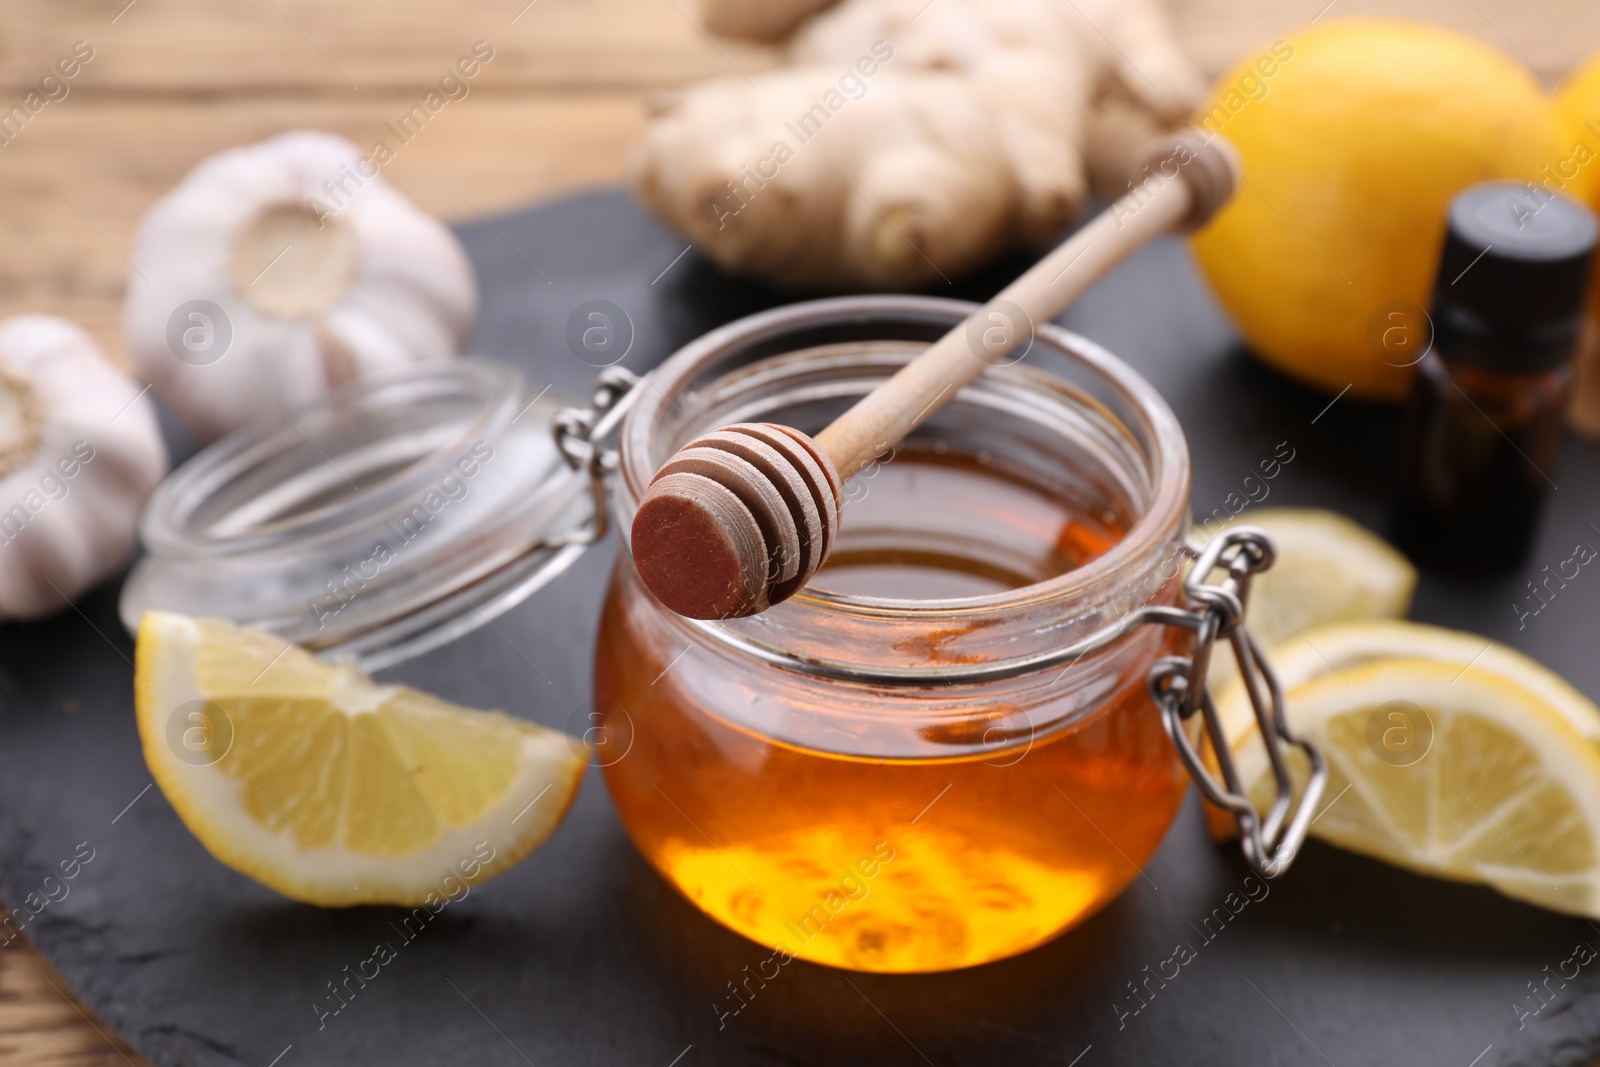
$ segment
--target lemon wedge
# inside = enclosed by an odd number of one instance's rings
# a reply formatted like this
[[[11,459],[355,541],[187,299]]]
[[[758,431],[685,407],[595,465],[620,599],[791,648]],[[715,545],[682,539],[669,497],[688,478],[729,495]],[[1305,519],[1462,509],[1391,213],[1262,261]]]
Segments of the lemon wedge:
[[[1491,886],[1507,896],[1566,913],[1600,918],[1600,754],[1549,701],[1528,687],[1499,675],[1439,660],[1387,658],[1347,667],[1296,687],[1285,699],[1291,724],[1322,746],[1329,763],[1329,785],[1310,832],[1317,838],[1425,875]],[[1265,749],[1254,743],[1235,751],[1242,780],[1252,783],[1250,795],[1263,809],[1273,793]],[[1304,777],[1305,762],[1291,754],[1296,777]]]
[[[1348,620],[1402,617],[1408,612],[1417,579],[1417,571],[1403,555],[1379,537],[1353,521],[1329,510],[1303,508],[1271,508],[1247,512],[1220,529],[1241,525],[1261,526],[1272,538],[1279,552],[1273,567],[1254,578],[1246,621],[1253,635],[1268,649],[1313,627]],[[1237,667],[1230,648],[1220,644],[1212,661],[1210,679],[1214,694],[1237,678]],[[1198,539],[1205,540],[1205,532],[1196,530]]]
[[[1366,663],[1389,658],[1425,659],[1454,664],[1458,672],[1496,674],[1533,693],[1557,711],[1577,733],[1600,750],[1600,708],[1564,679],[1527,656],[1503,644],[1478,635],[1409,621],[1374,620],[1340,623],[1309,629],[1272,648],[1268,657],[1284,692],[1290,692],[1313,680],[1343,672]],[[1257,730],[1253,712],[1242,686],[1236,680],[1225,686],[1214,688],[1219,716],[1227,736],[1234,747]]]
[[[136,711],[143,750],[154,779],[192,833],[222,862],[293,899],[324,906],[431,904],[507,869],[536,849],[557,828],[576,794],[585,765],[577,740],[504,714],[464,709],[407,687],[379,685],[351,666],[328,664],[278,638],[215,621],[151,612],[141,621],[136,650]]]

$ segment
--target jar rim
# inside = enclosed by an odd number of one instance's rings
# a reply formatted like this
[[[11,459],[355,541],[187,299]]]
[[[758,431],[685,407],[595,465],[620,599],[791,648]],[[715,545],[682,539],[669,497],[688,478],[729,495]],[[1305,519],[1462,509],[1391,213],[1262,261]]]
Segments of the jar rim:
[[[1105,553],[1078,567],[1042,581],[996,592],[934,600],[897,599],[807,587],[789,602],[833,618],[927,622],[938,620],[978,621],[1089,597],[1127,582],[1175,540],[1181,544],[1189,507],[1190,468],[1187,444],[1176,416],[1154,387],[1134,369],[1100,345],[1054,324],[1043,324],[1035,330],[1035,341],[1071,360],[1112,391],[1146,437],[1151,498],[1121,539]],[[621,474],[615,491],[619,528],[626,548],[637,502],[665,456],[652,449],[652,428],[706,370],[733,353],[772,344],[800,328],[824,326],[852,327],[894,319],[918,322],[942,331],[964,320],[978,304],[950,299],[907,295],[868,295],[831,298],[789,305],[743,318],[708,333],[677,351],[651,375],[651,383],[624,421],[621,432]],[[701,622],[680,621],[723,646],[811,673],[850,674],[855,668],[846,662],[820,667],[815,657],[793,655],[749,631],[748,620]],[[962,672],[946,666],[936,669],[912,668],[891,673],[908,681],[936,676],[946,682]],[[1055,374],[1028,368],[1062,383],[1064,392],[1080,392]],[[993,661],[974,666],[991,675],[999,668]]]

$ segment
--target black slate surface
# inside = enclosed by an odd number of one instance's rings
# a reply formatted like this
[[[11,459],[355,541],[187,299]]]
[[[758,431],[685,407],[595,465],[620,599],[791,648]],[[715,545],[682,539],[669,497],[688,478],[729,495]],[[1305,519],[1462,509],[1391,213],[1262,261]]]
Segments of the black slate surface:
[[[19,913],[30,937],[99,1016],[156,1065],[439,1064],[636,1065],[865,1064],[1404,1064],[1453,1067],[1584,1062],[1600,1042],[1600,960],[1570,962],[1579,943],[1600,947],[1600,926],[1518,905],[1483,889],[1425,880],[1312,843],[1291,873],[1206,942],[1193,927],[1246,881],[1241,861],[1207,842],[1192,800],[1141,880],[1085,926],[1026,956],[959,973],[876,977],[793,963],[738,1014],[727,1016],[726,984],[769,953],[707,920],[645,866],[620,828],[597,773],[592,771],[567,822],[535,857],[446,910],[339,1013],[318,1021],[328,986],[394,934],[392,909],[325,912],[286,901],[211,860],[151,783],[138,749],[131,705],[131,643],[116,624],[114,582],[47,623],[0,628],[0,890],[13,909],[44,899],[45,876],[80,858],[64,898]],[[1195,512],[1216,508],[1283,440],[1296,450],[1267,503],[1331,506],[1377,528],[1397,429],[1395,412],[1314,395],[1247,360],[1175,241],[1141,252],[1064,317],[1147,374],[1175,406],[1196,452]],[[640,216],[623,193],[600,191],[461,231],[484,283],[484,307],[473,350],[520,362],[533,380],[584,395],[594,372],[565,343],[568,314],[585,300],[609,299],[629,312],[637,337],[625,364],[642,370],[706,329],[777,300],[760,288],[719,278],[676,238]],[[389,675],[472,705],[506,707],[556,727],[570,726],[588,698],[591,637],[610,551],[600,551],[498,624]],[[1600,544],[1599,450],[1572,442],[1553,476],[1558,486],[1527,573],[1472,586],[1425,579],[1415,617],[1490,634],[1537,655],[1592,696],[1600,695],[1598,578],[1585,572],[1519,632],[1514,605],[1539,567],[1566,559],[1578,539]],[[1197,953],[1136,1015],[1128,984],[1163,968],[1180,941]]]

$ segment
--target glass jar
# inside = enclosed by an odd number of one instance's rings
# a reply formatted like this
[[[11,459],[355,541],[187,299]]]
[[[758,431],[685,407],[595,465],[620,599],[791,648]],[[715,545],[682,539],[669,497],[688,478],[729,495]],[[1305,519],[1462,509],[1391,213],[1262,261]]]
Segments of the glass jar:
[[[1025,359],[987,372],[847,487],[843,524],[828,567],[801,594],[755,618],[694,623],[662,608],[643,587],[627,552],[620,556],[607,597],[595,661],[596,702],[613,752],[604,774],[630,836],[659,872],[717,921],[788,956],[867,971],[932,971],[975,965],[1024,951],[1083,921],[1135,879],[1166,833],[1189,782],[1146,683],[1152,667],[1184,635],[1167,627],[1138,627],[1065,667],[1029,665],[1151,606],[1177,602],[1191,478],[1187,450],[1175,417],[1147,382],[1100,348],[1059,328],[1040,328]],[[729,422],[774,421],[815,433],[971,311],[970,305],[905,296],[821,301],[761,314],[705,336],[660,367],[623,424],[613,510],[624,532],[656,469],[694,435]]]

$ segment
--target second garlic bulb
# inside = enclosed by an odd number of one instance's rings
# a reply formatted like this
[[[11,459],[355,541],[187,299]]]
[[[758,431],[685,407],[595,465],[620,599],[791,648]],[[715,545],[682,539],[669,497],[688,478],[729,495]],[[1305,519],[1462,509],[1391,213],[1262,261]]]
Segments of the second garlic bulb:
[[[0,620],[38,618],[64,609],[77,596],[121,565],[130,554],[142,505],[167,471],[167,453],[158,428],[154,406],[141,388],[109,362],[92,339],[76,325],[55,317],[27,314],[0,322]]]
[[[396,191],[348,141],[327,133],[299,131],[219,154],[198,166],[145,216],[136,238],[124,322],[125,338],[136,366],[202,443],[276,412],[281,414],[365,374],[454,357],[471,329],[478,299],[471,266],[455,235]]]

